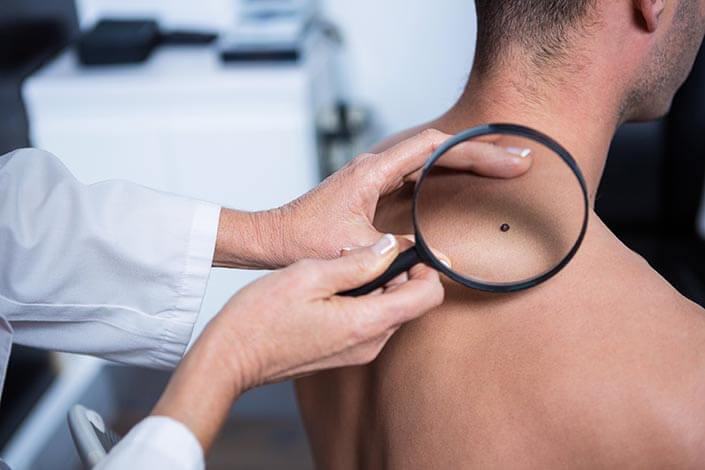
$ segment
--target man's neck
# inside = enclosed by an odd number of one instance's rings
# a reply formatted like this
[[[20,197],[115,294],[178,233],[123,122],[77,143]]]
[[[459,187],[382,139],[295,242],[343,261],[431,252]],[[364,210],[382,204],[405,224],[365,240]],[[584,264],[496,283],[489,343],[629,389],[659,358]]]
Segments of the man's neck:
[[[465,128],[485,123],[498,122],[508,122],[532,127],[550,136],[567,148],[578,162],[586,178],[592,199],[593,199],[601,178],[612,137],[621,120],[618,96],[610,96],[609,87],[602,89],[577,80],[571,84],[555,80],[553,84],[542,83],[543,90],[538,89],[538,84],[517,78],[519,74],[495,74],[491,77],[483,78],[472,76],[464,93],[454,107],[433,124],[449,132],[457,132]]]

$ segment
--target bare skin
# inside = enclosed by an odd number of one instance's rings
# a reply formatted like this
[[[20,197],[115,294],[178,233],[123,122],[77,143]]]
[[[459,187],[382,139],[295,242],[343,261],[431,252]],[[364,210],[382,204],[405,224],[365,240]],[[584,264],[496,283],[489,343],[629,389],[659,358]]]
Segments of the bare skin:
[[[584,246],[571,264],[554,279],[532,290],[505,296],[476,293],[446,281],[446,302],[432,313],[401,328],[372,365],[326,372],[297,382],[300,404],[318,464],[322,469],[533,468],[703,468],[705,464],[705,311],[679,294],[640,257],[628,249],[592,214]],[[637,83],[652,44],[645,37],[620,28],[620,21],[632,14],[632,2],[600,2],[604,19],[599,30],[579,46],[589,66],[581,70],[581,81],[557,76],[547,84],[527,84],[519,77],[530,76],[514,54],[490,76],[471,78],[463,98],[446,115],[427,125],[451,134],[484,122],[511,121],[541,129],[565,145],[580,163],[594,199],[612,135],[622,121],[664,113],[660,101],[652,106],[625,102],[631,84]],[[383,200],[375,222],[380,230],[401,233],[410,232],[408,190]],[[650,10],[660,2],[633,2],[650,34],[669,34],[663,23],[675,26],[676,6],[667,2],[664,10]],[[452,227],[453,217],[442,210],[446,201],[440,198],[429,203],[435,226]],[[444,190],[471,197],[473,188],[444,180]],[[452,258],[454,265],[473,260]],[[450,228],[439,237],[453,236]]]

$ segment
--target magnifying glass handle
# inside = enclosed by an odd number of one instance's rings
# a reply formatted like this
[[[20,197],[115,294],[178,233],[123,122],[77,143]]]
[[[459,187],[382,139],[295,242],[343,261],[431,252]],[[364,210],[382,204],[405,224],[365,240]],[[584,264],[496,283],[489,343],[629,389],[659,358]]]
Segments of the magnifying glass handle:
[[[417,264],[422,263],[415,246],[398,255],[394,262],[390,266],[383,274],[373,281],[365,286],[338,294],[339,296],[358,297],[366,295],[384,286],[398,276],[407,271]]]

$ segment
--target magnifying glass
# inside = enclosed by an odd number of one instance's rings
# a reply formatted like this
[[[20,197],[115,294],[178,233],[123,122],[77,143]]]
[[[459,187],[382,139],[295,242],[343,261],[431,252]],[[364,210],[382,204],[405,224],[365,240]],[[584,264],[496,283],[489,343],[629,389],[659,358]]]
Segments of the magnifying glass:
[[[549,136],[530,128],[512,124],[489,124],[466,130],[448,140],[430,156],[413,191],[413,222],[416,245],[399,256],[383,275],[367,285],[341,294],[345,296],[361,296],[371,293],[421,262],[430,266],[456,282],[469,288],[492,293],[510,293],[532,288],[552,278],[568,265],[580,248],[587,230],[589,215],[589,198],[585,180],[577,163],[567,150]],[[457,146],[470,141],[531,152],[533,162],[530,170],[519,178],[507,179],[482,177],[465,171],[449,170],[443,162]],[[449,256],[453,263],[452,268],[446,267],[430,248]]]

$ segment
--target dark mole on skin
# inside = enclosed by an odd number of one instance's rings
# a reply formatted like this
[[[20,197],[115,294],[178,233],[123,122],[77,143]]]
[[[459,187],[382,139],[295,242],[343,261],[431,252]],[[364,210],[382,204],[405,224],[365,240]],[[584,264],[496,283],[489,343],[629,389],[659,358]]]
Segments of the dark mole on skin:
[[[503,224],[501,227],[501,231],[506,233],[507,232],[509,231],[511,227],[507,224]]]

